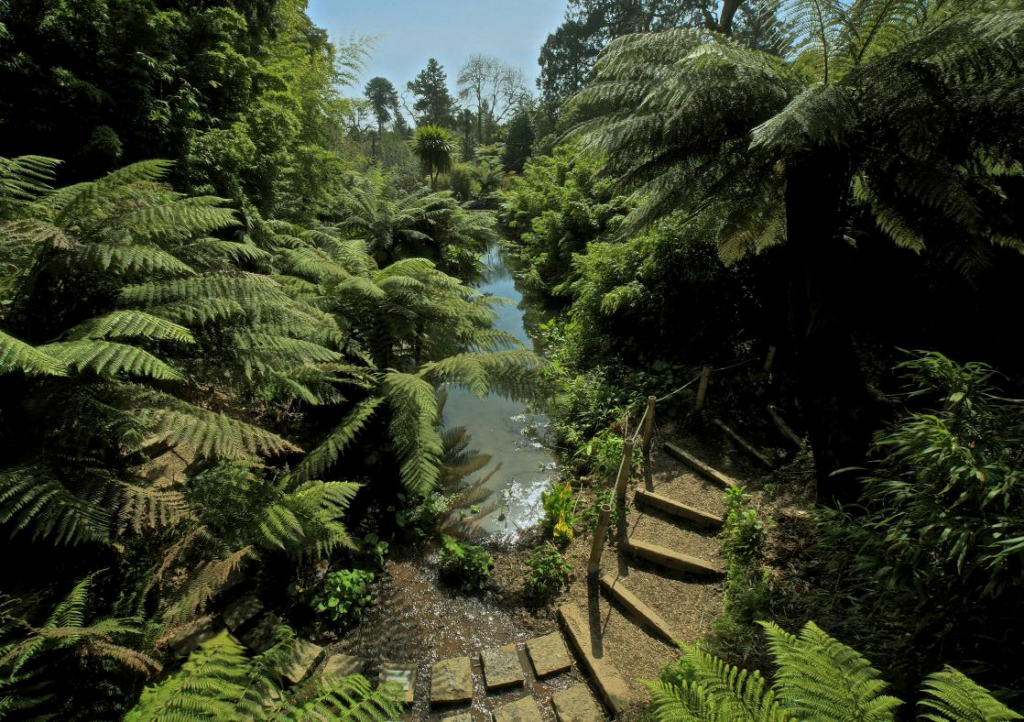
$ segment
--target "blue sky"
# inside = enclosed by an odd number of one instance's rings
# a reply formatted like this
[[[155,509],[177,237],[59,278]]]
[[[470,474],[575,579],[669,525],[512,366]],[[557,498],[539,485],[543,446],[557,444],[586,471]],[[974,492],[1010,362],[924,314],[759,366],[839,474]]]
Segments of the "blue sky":
[[[566,7],[565,0],[407,0],[309,0],[308,14],[317,25],[328,30],[332,39],[345,41],[350,35],[378,37],[362,81],[378,75],[389,78],[401,94],[408,82],[423,68],[430,57],[436,58],[444,67],[452,88],[459,67],[470,54],[479,53],[495,56],[514,66],[521,67],[532,83],[539,73],[537,62],[540,48],[547,37],[560,23]]]

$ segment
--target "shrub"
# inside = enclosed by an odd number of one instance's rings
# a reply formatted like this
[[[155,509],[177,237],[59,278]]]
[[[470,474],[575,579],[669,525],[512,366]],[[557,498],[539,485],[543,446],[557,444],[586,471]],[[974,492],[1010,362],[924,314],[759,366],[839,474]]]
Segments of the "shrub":
[[[548,542],[535,548],[530,558],[527,562],[528,572],[526,584],[527,591],[533,596],[542,599],[550,597],[561,589],[568,585],[572,571],[572,567],[562,556],[556,547]]]
[[[584,527],[591,532],[595,532],[599,518],[601,506],[606,504],[610,506],[612,510],[611,518],[616,518],[618,510],[615,503],[613,490],[609,489],[603,489],[596,492],[594,500],[587,508],[582,516]]]
[[[317,613],[328,616],[332,621],[341,621],[345,622],[360,619],[364,608],[373,601],[368,587],[376,580],[374,573],[363,570],[353,569],[351,570],[340,570],[327,574],[311,597],[310,603]]]
[[[478,187],[472,167],[467,164],[457,164],[452,169],[448,176],[447,181],[450,189],[455,196],[457,200],[464,203],[468,201],[472,200]]]
[[[495,565],[494,559],[480,546],[462,543],[447,535],[442,535],[441,560],[440,571],[442,579],[465,592],[470,592],[482,589]]]
[[[574,514],[574,499],[571,484],[556,484],[549,490],[542,493],[542,502],[547,524],[551,527],[553,535],[556,541],[571,541],[574,536],[574,525],[578,519]]]

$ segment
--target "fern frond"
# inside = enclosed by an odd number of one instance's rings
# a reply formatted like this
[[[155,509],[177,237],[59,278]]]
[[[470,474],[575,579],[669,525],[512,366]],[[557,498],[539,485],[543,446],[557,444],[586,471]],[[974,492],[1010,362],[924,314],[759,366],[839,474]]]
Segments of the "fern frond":
[[[118,310],[97,318],[91,319],[71,329],[68,333],[70,340],[124,338],[143,338],[151,340],[164,340],[190,344],[195,343],[194,337],[187,328],[160,317],[142,311],[130,310]]]
[[[61,161],[45,157],[28,155],[11,159],[0,157],[0,219],[6,207],[33,200],[47,192],[55,177],[55,170]]]
[[[121,374],[150,378],[160,380],[183,380],[182,374],[166,363],[152,354],[135,346],[93,338],[73,341],[53,343],[40,347],[41,351],[52,357],[65,366],[80,372],[88,370],[104,378],[114,378]]]
[[[207,604],[222,588],[226,586],[232,575],[252,554],[252,547],[246,546],[222,558],[203,563],[191,577],[185,591],[180,598],[165,611],[163,618],[165,624],[176,625],[183,625],[200,614]]]
[[[139,534],[148,529],[156,529],[175,525],[182,521],[192,518],[193,512],[184,496],[179,491],[142,487],[130,484],[121,484],[122,502],[119,512],[121,523]]]
[[[93,243],[70,251],[60,258],[60,262],[69,268],[81,269],[99,272],[109,272],[119,275],[137,274],[141,275],[162,274],[173,276],[191,276],[196,274],[195,270],[175,256],[158,248],[145,245],[117,245],[98,243]]]
[[[301,451],[298,447],[273,433],[252,425],[239,421],[221,413],[201,409],[167,397],[168,406],[143,408],[135,412],[138,419],[150,429],[151,436],[144,445],[163,443],[173,447],[182,447],[192,453],[206,457],[230,460],[252,460],[261,456],[270,456]]]
[[[332,430],[327,438],[323,441],[300,462],[291,474],[296,480],[305,481],[323,476],[336,462],[344,450],[355,438],[358,433],[366,424],[383,399],[379,397],[371,397],[355,406],[336,428]]]
[[[0,330],[0,374],[15,372],[21,372],[27,375],[48,375],[55,376],[66,375],[66,367],[57,359],[40,350],[5,333]]]
[[[932,674],[927,677],[924,684],[924,691],[927,696],[918,703],[922,709],[921,718],[935,722],[997,722],[1024,719],[1021,715],[1014,712],[997,700],[985,689],[951,667],[947,667],[943,670]]]
[[[98,490],[86,488],[84,497],[74,493],[45,466],[24,466],[0,471],[0,524],[11,524],[11,536],[31,529],[34,539],[46,539],[54,544],[76,544],[88,542],[107,543],[110,537],[111,515],[103,494],[105,485],[101,479]]]
[[[437,429],[439,410],[436,394],[433,385],[418,376],[391,370],[384,376],[383,387],[392,411],[390,430],[401,464],[400,475],[404,486],[412,493],[424,493],[435,486],[438,480],[440,459],[443,452],[442,442]]]
[[[839,721],[852,718],[868,721],[887,722],[894,718],[894,711],[902,702],[896,698],[882,694],[887,686],[879,674],[862,655],[828,636],[811,621],[804,627],[799,638],[789,634],[773,623],[761,622],[768,635],[770,648],[778,666],[774,686],[789,711],[797,717]]]

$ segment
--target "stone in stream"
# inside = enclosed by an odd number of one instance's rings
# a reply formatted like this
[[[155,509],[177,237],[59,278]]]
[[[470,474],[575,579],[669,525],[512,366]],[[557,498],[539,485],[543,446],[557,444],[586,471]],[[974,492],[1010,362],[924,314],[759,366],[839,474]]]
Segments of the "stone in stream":
[[[480,657],[484,672],[485,684],[488,690],[512,686],[522,686],[525,680],[525,675],[517,651],[516,643],[481,652]]]
[[[250,594],[236,599],[226,606],[221,616],[228,629],[233,633],[256,617],[264,608],[262,601],[254,595]]]
[[[585,684],[577,684],[570,688],[553,695],[552,700],[558,722],[593,722],[604,719],[604,715]]]
[[[414,699],[415,682],[417,670],[417,665],[411,664],[384,663],[381,667],[379,677],[379,684],[391,683],[396,684],[401,687],[404,693],[404,704],[411,705]]]
[[[441,722],[474,722],[472,715],[468,713],[464,713],[456,715],[443,718]]]
[[[560,633],[556,632],[529,641],[525,644],[538,678],[562,672],[571,668],[572,662]]]
[[[339,678],[356,674],[361,674],[365,668],[366,664],[366,660],[358,657],[342,654],[335,654],[328,659],[321,673],[321,677],[328,677]]]
[[[295,685],[301,682],[306,676],[309,671],[316,663],[324,652],[323,648],[306,640],[298,639],[295,643],[292,654],[281,670],[283,676]]]
[[[531,697],[525,697],[515,702],[503,705],[493,710],[493,718],[494,722],[543,722],[543,717],[536,701]]]
[[[454,704],[472,700],[473,694],[473,683],[470,657],[458,657],[434,663],[432,671],[430,699],[432,704]]]

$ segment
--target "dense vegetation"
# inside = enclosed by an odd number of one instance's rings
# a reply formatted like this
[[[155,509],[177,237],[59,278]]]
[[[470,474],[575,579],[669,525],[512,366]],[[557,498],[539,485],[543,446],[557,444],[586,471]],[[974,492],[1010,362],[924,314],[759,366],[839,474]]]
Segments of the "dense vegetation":
[[[650,684],[657,719],[894,719],[901,698],[929,719],[1012,719],[1024,700],[1024,676],[1005,660],[1024,653],[1024,540],[1021,367],[1007,322],[1023,262],[1024,9],[1018,0],[569,1],[565,20],[542,47],[536,100],[522,71],[486,54],[472,53],[452,76],[433,58],[407,83],[360,75],[371,42],[334,43],[307,17],[304,0],[52,0],[0,2],[0,518],[6,570],[0,594],[0,719],[385,718],[397,714],[398,693],[354,676],[290,686],[280,673],[297,650],[295,628],[317,617],[344,629],[361,617],[392,540],[431,538],[438,547],[445,584],[470,594],[484,587],[496,563],[489,550],[439,531],[458,498],[466,430],[440,429],[446,385],[525,399],[546,393],[570,470],[614,474],[624,441],[617,423],[649,394],[674,394],[704,366],[725,368],[703,415],[672,406],[670,421],[698,436],[725,410],[757,440],[772,432],[764,407],[787,419],[809,446],[752,488],[731,490],[722,545],[728,564],[725,611],[711,638]],[[523,268],[520,281],[560,310],[540,327],[550,365],[494,325],[501,302],[472,287],[499,222]],[[571,483],[543,495],[550,536],[525,562],[530,603],[552,599],[573,573],[559,549],[610,495],[577,514]],[[231,587],[257,586],[286,614],[262,653],[251,654],[226,633],[192,644]]]

